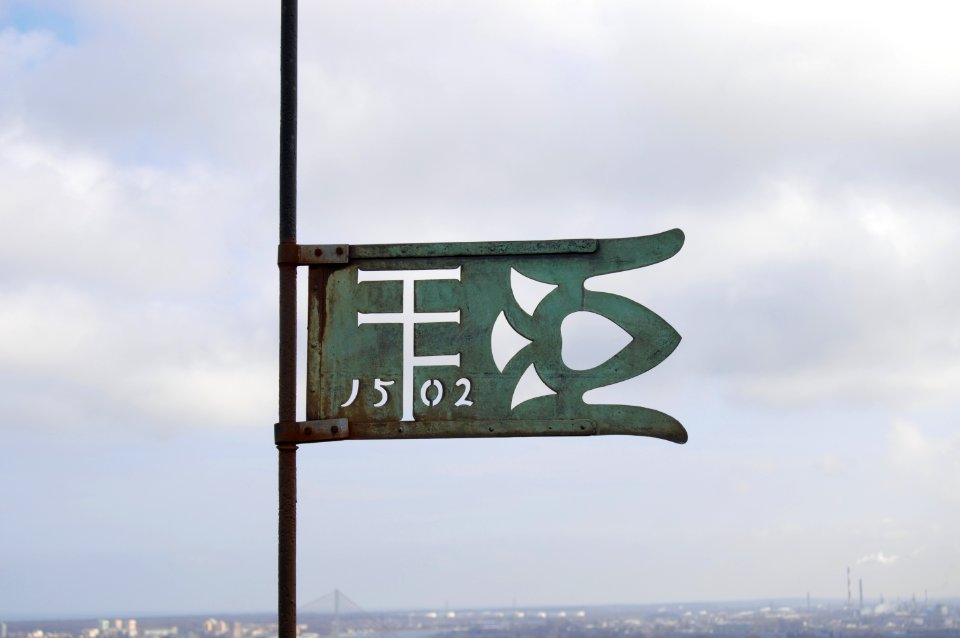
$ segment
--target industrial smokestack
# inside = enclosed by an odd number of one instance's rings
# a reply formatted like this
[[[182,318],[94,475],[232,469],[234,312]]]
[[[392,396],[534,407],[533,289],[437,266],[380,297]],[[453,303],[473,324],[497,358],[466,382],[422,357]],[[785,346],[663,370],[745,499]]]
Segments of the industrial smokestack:
[[[863,587],[862,578],[859,578],[859,609],[862,613],[863,607]]]
[[[847,605],[846,605],[848,609],[852,609],[852,591],[851,582],[850,569],[848,566],[846,571],[847,579]]]

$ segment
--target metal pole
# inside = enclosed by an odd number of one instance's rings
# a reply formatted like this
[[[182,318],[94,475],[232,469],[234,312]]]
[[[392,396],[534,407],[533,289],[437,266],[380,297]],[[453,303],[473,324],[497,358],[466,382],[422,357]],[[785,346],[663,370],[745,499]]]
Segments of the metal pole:
[[[281,242],[296,243],[296,235],[297,125],[297,0],[281,0],[281,84],[280,161],[280,216],[279,237]]]
[[[279,240],[281,244],[296,244],[297,78],[297,0],[281,0],[281,95],[279,203]],[[297,495],[296,444],[279,444],[278,449],[278,638],[295,638],[297,621],[296,608],[296,504]],[[296,422],[296,396],[297,276],[295,264],[281,264],[279,268],[279,420],[280,424]]]

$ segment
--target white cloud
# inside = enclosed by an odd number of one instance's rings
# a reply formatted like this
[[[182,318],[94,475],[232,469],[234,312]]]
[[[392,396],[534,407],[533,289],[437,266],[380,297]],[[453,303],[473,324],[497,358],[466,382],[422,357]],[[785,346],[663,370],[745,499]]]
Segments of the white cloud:
[[[686,230],[687,242],[676,258],[640,271],[606,276],[605,290],[627,294],[664,317],[685,339],[676,352],[708,382],[721,384],[738,400],[782,407],[840,403],[889,406],[950,405],[956,400],[960,379],[960,285],[952,274],[960,265],[954,246],[960,239],[960,220],[944,203],[891,189],[859,189],[849,193],[821,193],[806,181],[783,181],[758,187],[757,192],[737,203],[713,207],[711,216],[682,210],[671,220]],[[656,216],[667,224],[670,214]]]
[[[34,427],[59,427],[87,420],[98,428],[121,425],[166,430],[188,427],[262,426],[273,418],[273,359],[268,334],[238,334],[239,325],[227,318],[219,322],[182,305],[151,302],[128,304],[109,302],[69,290],[43,287],[0,294],[0,372],[10,397],[24,395],[20,406],[7,405],[5,409],[17,412]],[[29,389],[41,382],[48,388],[49,402],[37,403]],[[16,427],[22,420],[4,419],[3,426]]]
[[[0,370],[11,393],[5,407],[36,425],[56,426],[87,415],[100,425],[124,423],[163,429],[187,425],[214,426],[270,422],[273,413],[272,294],[270,226],[254,207],[259,199],[256,182],[200,165],[170,169],[118,164],[96,153],[77,151],[37,140],[23,126],[0,130],[0,223],[7,231],[0,235]],[[30,387],[46,383],[57,405],[36,402]]]
[[[951,416],[944,421],[936,420],[921,424],[904,420],[895,421],[887,432],[887,458],[891,474],[909,495],[923,493],[936,503],[929,512],[930,519],[950,528],[960,522],[956,514],[960,495],[960,437],[954,432],[955,424]]]
[[[21,69],[32,66],[41,62],[57,48],[57,43],[55,38],[51,33],[34,31],[23,33],[9,27],[0,29],[0,78],[11,76],[15,77]]]
[[[863,556],[856,561],[857,565],[869,564],[890,565],[896,563],[899,557],[897,555],[885,554],[881,551],[876,553]]]
[[[825,474],[831,476],[841,476],[850,473],[850,464],[845,460],[833,454],[826,454],[817,459],[816,466]]]
[[[893,424],[889,434],[890,450],[896,465],[906,468],[913,468],[923,471],[934,461],[941,447],[927,436],[920,427],[912,423],[900,421]]]

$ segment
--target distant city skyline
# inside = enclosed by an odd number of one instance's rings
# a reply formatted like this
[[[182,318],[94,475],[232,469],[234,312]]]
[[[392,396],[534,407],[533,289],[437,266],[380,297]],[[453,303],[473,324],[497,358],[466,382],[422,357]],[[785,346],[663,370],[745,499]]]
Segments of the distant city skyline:
[[[496,609],[438,610],[405,610],[343,613],[301,610],[298,635],[302,638],[353,636],[412,638],[441,638],[479,632],[491,637],[502,638],[570,633],[581,636],[654,635],[742,635],[791,636],[903,635],[904,629],[912,635],[960,636],[960,606],[957,601],[882,603],[852,610],[836,600],[829,603],[791,600],[774,600],[731,603],[701,603],[693,602],[640,606],[572,606]],[[15,623],[8,638],[269,638],[277,633],[276,615],[247,613],[143,618],[100,618],[96,620],[32,620]]]

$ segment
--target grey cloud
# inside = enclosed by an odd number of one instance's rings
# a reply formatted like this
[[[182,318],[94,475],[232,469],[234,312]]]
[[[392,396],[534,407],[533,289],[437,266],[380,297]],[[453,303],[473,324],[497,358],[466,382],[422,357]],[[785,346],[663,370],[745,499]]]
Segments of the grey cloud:
[[[926,103],[904,100],[897,81],[910,77],[910,68],[925,61],[910,57],[894,75],[882,76],[876,57],[891,51],[871,33],[829,33],[781,29],[759,34],[747,25],[654,11],[617,6],[599,27],[603,45],[577,46],[544,30],[516,31],[511,27],[519,12],[483,10],[468,2],[437,31],[425,31],[430,20],[415,12],[387,11],[384,22],[357,28],[354,15],[334,15],[318,26],[316,43],[306,45],[303,153],[308,173],[315,176],[304,195],[336,210],[435,209],[454,202],[497,217],[499,209],[521,202],[535,210],[566,210],[575,201],[619,211],[681,203],[712,209],[720,202],[736,200],[757,187],[757,177],[798,176],[824,187],[883,182],[906,165],[939,166],[957,133],[948,108],[931,111]],[[956,195],[951,181],[918,169],[913,179],[949,197]]]
[[[917,547],[933,547],[917,561],[900,560],[875,582],[891,595],[942,574],[943,556],[955,561],[957,520],[929,486],[955,469],[943,454],[919,476],[875,441],[891,413],[949,426],[956,412],[958,331],[956,147],[956,20],[935,20],[945,3],[896,8],[804,3],[781,17],[773,4],[470,2],[301,3],[300,239],[317,243],[640,235],[681,226],[689,239],[678,257],[622,278],[622,288],[677,328],[685,340],[666,362],[607,399],[661,408],[686,423],[692,442],[680,449],[649,441],[532,441],[367,445],[314,449],[304,468],[304,535],[323,538],[337,520],[345,550],[334,557],[312,542],[303,559],[325,567],[304,584],[321,593],[352,578],[371,605],[425,604],[449,588],[425,577],[473,573],[485,585],[519,564],[549,566],[552,583],[517,575],[517,596],[570,597],[587,581],[597,602],[687,597],[794,595],[800,581],[816,595],[831,595],[844,562],[880,548],[906,558]],[[77,39],[72,44],[4,33],[1,72],[12,97],[0,106],[0,299],[3,436],[32,451],[43,427],[70,428],[80,442],[47,459],[102,503],[103,520],[77,512],[91,527],[156,514],[132,492],[146,481],[211,498],[188,503],[189,556],[214,556],[191,582],[210,583],[239,556],[254,557],[257,582],[271,581],[271,543],[245,538],[228,556],[204,549],[223,545],[222,530],[208,524],[210,501],[231,505],[223,524],[246,530],[250,515],[235,493],[187,490],[275,477],[269,443],[274,373],[278,23],[274,4],[103,2],[76,3]],[[136,453],[150,471],[103,479],[103,492],[85,483],[89,465],[110,468],[112,451],[99,449],[121,433],[136,442],[171,434],[185,443]],[[384,483],[410,500],[386,499],[395,539],[378,549],[376,572],[352,537],[367,541],[384,525]],[[243,440],[253,449],[224,479],[206,455],[183,455],[208,430],[204,446],[228,457]],[[413,542],[429,519],[430,541],[496,532],[501,545],[439,545],[444,556]],[[148,574],[169,556],[130,536]],[[830,458],[858,459],[841,478],[809,469]],[[79,541],[50,527],[45,542],[60,557]],[[52,469],[36,502],[56,502],[63,476]],[[499,603],[468,582],[455,592],[470,603]],[[178,525],[177,502],[159,487],[150,495]],[[381,575],[410,574],[408,597],[400,598]],[[269,608],[273,593],[255,585],[242,604]],[[651,569],[671,575],[661,588],[635,581]],[[570,572],[556,566],[573,548],[586,553]],[[1,463],[9,486],[31,466]],[[211,609],[235,604],[205,586]],[[892,532],[877,522],[888,515],[905,522]],[[560,530],[566,535],[547,549],[538,543]],[[90,552],[75,567],[98,568]],[[44,592],[36,579],[17,591]]]
[[[77,43],[58,45],[43,61],[16,79],[17,109],[7,107],[5,115],[21,121],[34,135],[73,149],[95,150],[109,158],[135,164],[168,166],[200,161],[224,164],[245,160],[246,167],[269,151],[275,156],[276,139],[271,126],[278,92],[275,73],[279,58],[270,27],[277,18],[264,7],[243,8],[205,3],[201,6],[176,2],[123,8],[109,2],[93,4],[80,13]]]

